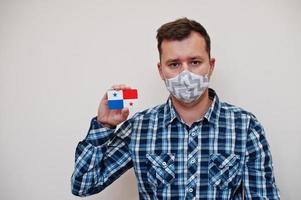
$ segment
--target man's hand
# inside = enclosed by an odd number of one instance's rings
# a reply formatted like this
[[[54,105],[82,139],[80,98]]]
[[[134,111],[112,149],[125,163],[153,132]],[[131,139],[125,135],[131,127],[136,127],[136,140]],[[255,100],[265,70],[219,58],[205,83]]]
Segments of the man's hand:
[[[124,108],[121,110],[110,110],[108,107],[108,100],[107,93],[105,93],[100,103],[98,110],[97,121],[101,123],[103,125],[107,127],[112,128],[123,122],[127,119],[129,114],[129,110],[128,108]],[[118,90],[127,89],[131,89],[131,88],[123,84],[119,85],[113,85],[111,89]]]

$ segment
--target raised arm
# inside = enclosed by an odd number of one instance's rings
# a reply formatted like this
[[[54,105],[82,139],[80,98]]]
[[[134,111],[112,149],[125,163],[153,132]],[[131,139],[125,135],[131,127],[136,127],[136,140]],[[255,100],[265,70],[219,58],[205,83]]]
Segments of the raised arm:
[[[80,141],[76,147],[75,158],[75,166],[71,178],[71,186],[73,194],[79,196],[88,196],[99,192],[109,185],[130,168],[132,167],[131,153],[128,148],[129,139],[132,129],[131,120],[126,120],[129,114],[129,109],[117,110],[109,110],[107,106],[107,97],[105,94],[99,106],[98,115],[92,119],[88,133],[84,140]],[[122,89],[126,86],[118,85],[120,86],[113,86],[112,89]],[[116,126],[123,122],[124,122],[116,132]]]

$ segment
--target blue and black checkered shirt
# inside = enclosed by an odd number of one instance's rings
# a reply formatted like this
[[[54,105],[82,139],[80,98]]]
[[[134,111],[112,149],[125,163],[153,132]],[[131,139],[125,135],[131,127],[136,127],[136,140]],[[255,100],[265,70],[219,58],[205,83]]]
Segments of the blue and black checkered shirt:
[[[75,155],[75,168],[71,178],[72,186],[72,193],[79,196],[87,196],[100,192],[133,166],[137,180],[140,199],[152,200],[157,199],[213,199],[242,199],[242,193],[245,199],[280,199],[279,192],[275,184],[271,155],[266,137],[262,126],[253,114],[242,109],[220,101],[214,90],[209,89],[209,97],[214,101],[202,120],[194,122],[189,128],[181,119],[172,105],[170,97],[166,103],[136,114],[121,125],[118,130],[106,128],[97,122],[96,117],[93,118],[86,138],[78,143]]]

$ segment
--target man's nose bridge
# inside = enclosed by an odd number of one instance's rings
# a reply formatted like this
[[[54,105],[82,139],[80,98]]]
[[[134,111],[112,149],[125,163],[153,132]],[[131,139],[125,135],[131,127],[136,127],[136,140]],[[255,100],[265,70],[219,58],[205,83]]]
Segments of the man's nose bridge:
[[[189,67],[187,63],[188,62],[183,62],[182,67],[183,65],[183,70],[184,70],[188,71]]]

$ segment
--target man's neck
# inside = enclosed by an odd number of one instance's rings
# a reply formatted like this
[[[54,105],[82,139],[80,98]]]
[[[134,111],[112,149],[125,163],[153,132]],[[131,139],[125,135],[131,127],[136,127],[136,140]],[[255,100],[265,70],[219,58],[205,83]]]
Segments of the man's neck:
[[[196,101],[188,104],[186,103],[184,103],[176,99],[175,97],[171,96],[172,101],[173,105],[177,112],[180,116],[183,121],[189,126],[190,126],[196,121],[203,118],[205,114],[208,110],[212,103],[212,99],[211,101],[209,97],[209,92],[207,88],[206,90],[202,96]]]

